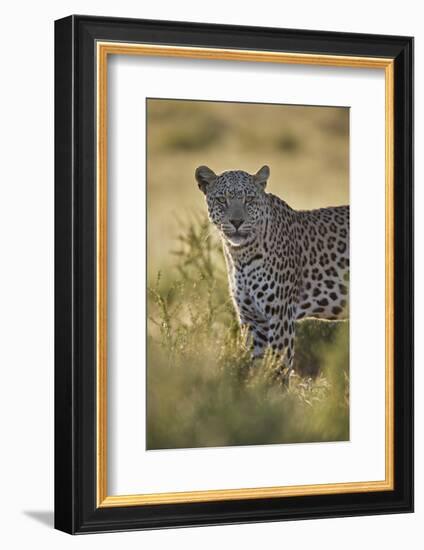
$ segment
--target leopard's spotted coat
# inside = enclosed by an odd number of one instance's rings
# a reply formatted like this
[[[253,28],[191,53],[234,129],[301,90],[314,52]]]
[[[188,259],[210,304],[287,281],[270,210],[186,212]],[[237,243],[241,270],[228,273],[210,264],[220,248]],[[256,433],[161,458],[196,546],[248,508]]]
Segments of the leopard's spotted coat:
[[[196,179],[201,190],[205,193],[210,221],[218,228],[221,235],[228,273],[230,289],[241,325],[246,325],[250,328],[253,338],[255,356],[261,356],[267,346],[280,353],[287,367],[292,369],[294,354],[295,321],[309,317],[331,320],[345,319],[348,313],[349,243],[349,206],[330,207],[307,211],[295,211],[277,196],[264,192],[270,169],[265,165],[255,176],[243,171],[229,171],[217,175],[204,165],[196,169]]]

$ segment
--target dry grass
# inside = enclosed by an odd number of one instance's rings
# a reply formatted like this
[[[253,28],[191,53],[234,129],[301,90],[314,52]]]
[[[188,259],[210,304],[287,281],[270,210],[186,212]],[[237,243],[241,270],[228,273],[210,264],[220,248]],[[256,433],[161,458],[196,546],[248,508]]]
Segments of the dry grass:
[[[208,221],[204,219],[182,227],[174,257],[175,276],[160,273],[149,290],[148,384],[148,436],[148,449],[346,440],[349,434],[348,373],[348,323],[304,322],[298,323],[297,338],[296,373],[286,381],[281,381],[279,358],[269,353],[261,360],[252,360],[248,335],[240,332],[228,294],[225,270],[219,243],[209,235]]]

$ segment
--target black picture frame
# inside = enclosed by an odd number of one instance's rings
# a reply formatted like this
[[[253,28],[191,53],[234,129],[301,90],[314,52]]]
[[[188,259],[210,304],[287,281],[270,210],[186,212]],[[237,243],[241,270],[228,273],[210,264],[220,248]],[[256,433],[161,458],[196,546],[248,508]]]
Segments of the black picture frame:
[[[55,22],[55,528],[72,534],[141,529],[255,522],[413,512],[413,39],[409,37],[234,26],[82,16],[74,15]],[[98,40],[242,49],[344,56],[381,57],[394,59],[394,319],[394,490],[386,491],[139,506],[97,507],[96,489],[96,161],[95,44]]]

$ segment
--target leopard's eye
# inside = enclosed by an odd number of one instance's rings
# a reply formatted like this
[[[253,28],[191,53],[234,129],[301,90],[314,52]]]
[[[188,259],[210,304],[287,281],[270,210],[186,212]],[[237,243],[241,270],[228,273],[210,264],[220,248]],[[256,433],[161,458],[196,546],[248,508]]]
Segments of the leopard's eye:
[[[252,203],[255,199],[255,195],[251,194],[253,195],[247,195],[245,198],[245,203],[247,204]]]
[[[221,204],[224,205],[227,203],[227,200],[225,195],[215,196],[216,201]]]

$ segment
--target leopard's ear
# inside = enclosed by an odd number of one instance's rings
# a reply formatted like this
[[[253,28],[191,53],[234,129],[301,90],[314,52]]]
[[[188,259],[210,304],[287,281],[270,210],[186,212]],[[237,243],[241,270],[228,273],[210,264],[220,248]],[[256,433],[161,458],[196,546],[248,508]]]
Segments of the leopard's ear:
[[[206,194],[208,186],[214,183],[217,177],[215,173],[211,169],[206,166],[201,165],[197,168],[195,172],[195,177],[198,183],[198,185],[202,192]]]
[[[264,165],[253,177],[255,183],[261,187],[263,189],[265,189],[270,173],[270,168],[266,165]]]

